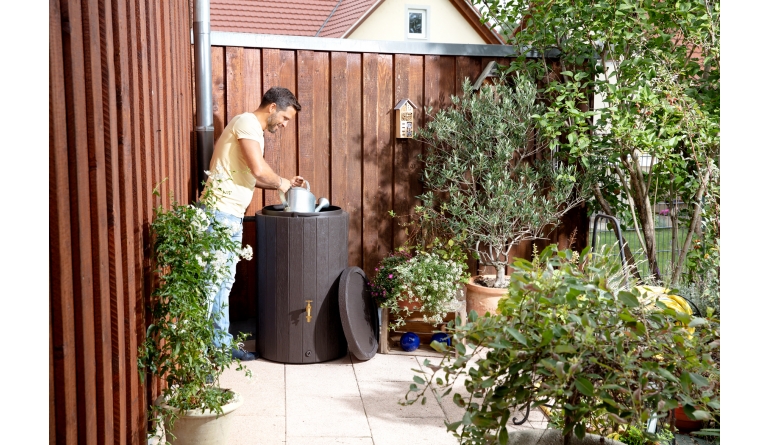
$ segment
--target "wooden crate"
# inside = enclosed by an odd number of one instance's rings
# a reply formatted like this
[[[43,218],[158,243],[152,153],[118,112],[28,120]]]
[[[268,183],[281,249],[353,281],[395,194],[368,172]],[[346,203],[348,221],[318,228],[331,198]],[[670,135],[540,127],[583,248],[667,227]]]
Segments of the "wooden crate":
[[[391,315],[389,309],[382,309],[382,319],[380,327],[380,332],[379,353],[384,354],[394,354],[420,356],[426,356],[443,357],[443,354],[430,347],[431,337],[436,332],[446,332],[447,323],[454,320],[456,324],[464,324],[466,320],[465,306],[463,300],[463,305],[456,312],[448,313],[443,322],[436,326],[428,322],[423,321],[424,313],[415,310],[410,316],[405,318],[406,324],[395,330],[388,328],[391,321]],[[420,345],[416,350],[409,352],[403,350],[400,346],[400,337],[407,332],[414,332],[420,339]]]

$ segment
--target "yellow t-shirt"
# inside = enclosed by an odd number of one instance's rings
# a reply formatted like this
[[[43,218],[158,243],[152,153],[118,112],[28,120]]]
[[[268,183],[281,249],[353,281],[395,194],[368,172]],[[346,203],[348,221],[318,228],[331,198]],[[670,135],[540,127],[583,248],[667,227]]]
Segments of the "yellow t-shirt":
[[[216,192],[218,199],[215,207],[219,210],[243,218],[246,209],[251,202],[256,182],[256,179],[248,167],[242,155],[239,139],[249,139],[259,142],[264,157],[264,134],[260,123],[255,115],[250,111],[236,116],[229,122],[216,142],[209,169],[213,175],[218,171],[224,173],[227,178],[219,183],[220,190]],[[210,186],[211,178],[208,178],[206,187]]]

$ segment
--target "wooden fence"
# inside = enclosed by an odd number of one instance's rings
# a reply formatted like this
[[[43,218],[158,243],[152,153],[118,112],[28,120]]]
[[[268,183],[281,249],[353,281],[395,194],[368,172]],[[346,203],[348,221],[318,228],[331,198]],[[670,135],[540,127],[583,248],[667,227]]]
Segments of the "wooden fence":
[[[60,444],[146,444],[146,408],[157,391],[157,382],[147,386],[140,383],[136,352],[145,335],[145,297],[148,293],[147,232],[153,206],[159,203],[152,195],[153,187],[165,178],[163,193],[173,190],[180,201],[188,203],[193,189],[191,173],[193,119],[190,42],[190,12],[188,0],[149,1],[143,0],[49,0],[49,133],[50,345],[50,442]]]
[[[349,265],[361,267],[370,277],[380,259],[405,241],[405,232],[387,213],[392,209],[399,215],[407,215],[418,202],[415,197],[421,193],[419,155],[424,145],[411,139],[395,139],[393,108],[400,99],[409,98],[415,104],[416,126],[425,124],[424,106],[438,108],[451,105],[451,95],[462,95],[462,81],[467,77],[474,83],[489,61],[507,64],[506,57],[373,53],[225,46],[213,46],[212,56],[215,139],[234,115],[257,109],[263,93],[273,86],[284,86],[295,92],[302,110],[286,129],[265,136],[265,158],[278,174],[287,178],[299,174],[309,181],[315,197],[327,197],[330,202],[349,213]],[[254,262],[241,261],[230,299],[230,317],[235,321],[256,318],[256,272]],[[258,189],[247,211],[244,226],[244,242],[253,246],[256,239],[256,224],[251,217],[264,206],[280,202],[275,191]],[[578,226],[578,243],[582,244],[588,229],[582,207],[569,214],[551,238],[564,246],[572,230]],[[522,243],[510,257],[530,257],[532,249],[531,243]]]

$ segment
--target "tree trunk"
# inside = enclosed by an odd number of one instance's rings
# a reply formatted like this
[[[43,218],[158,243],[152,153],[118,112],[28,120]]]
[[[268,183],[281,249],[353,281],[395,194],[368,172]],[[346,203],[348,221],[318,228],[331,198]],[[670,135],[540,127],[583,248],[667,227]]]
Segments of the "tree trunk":
[[[637,279],[641,279],[639,272],[637,268],[633,254],[627,242],[622,245],[622,247],[627,264],[628,272],[633,275]],[[609,216],[615,217],[615,214],[612,210],[608,202],[604,198],[601,192],[601,189],[598,184],[593,184],[592,189],[594,195],[601,207],[603,212]]]
[[[506,268],[506,264],[499,265],[495,265],[496,271],[496,277],[494,285],[495,288],[501,288],[505,287]]]
[[[677,283],[681,275],[686,254],[689,250],[692,237],[696,230],[700,219],[702,209],[701,202],[707,185],[710,179],[711,169],[709,166],[694,199],[694,209],[692,217],[685,241],[676,267],[672,273],[671,281],[673,285]]]
[[[630,187],[632,195],[639,217],[644,237],[644,246],[650,273],[656,280],[660,280],[660,272],[657,263],[656,252],[655,222],[652,212],[652,208],[644,182],[644,178],[638,158],[635,153],[631,152],[630,161],[626,158],[621,159],[629,174]]]
[[[673,183],[674,181],[674,175],[670,174],[670,185],[669,212],[669,216],[671,223],[672,232],[671,249],[671,263],[670,267],[673,274],[675,267],[678,262],[679,249],[678,242],[678,218],[677,197],[675,192]]]

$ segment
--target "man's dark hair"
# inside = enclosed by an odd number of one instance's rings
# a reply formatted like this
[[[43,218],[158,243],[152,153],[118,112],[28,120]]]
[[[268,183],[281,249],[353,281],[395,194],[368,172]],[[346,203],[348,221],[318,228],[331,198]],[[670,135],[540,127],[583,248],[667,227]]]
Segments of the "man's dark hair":
[[[294,94],[288,89],[281,87],[272,87],[264,94],[259,108],[268,107],[271,103],[275,103],[279,112],[284,110],[291,105],[297,112],[301,111],[301,106],[298,102]]]

